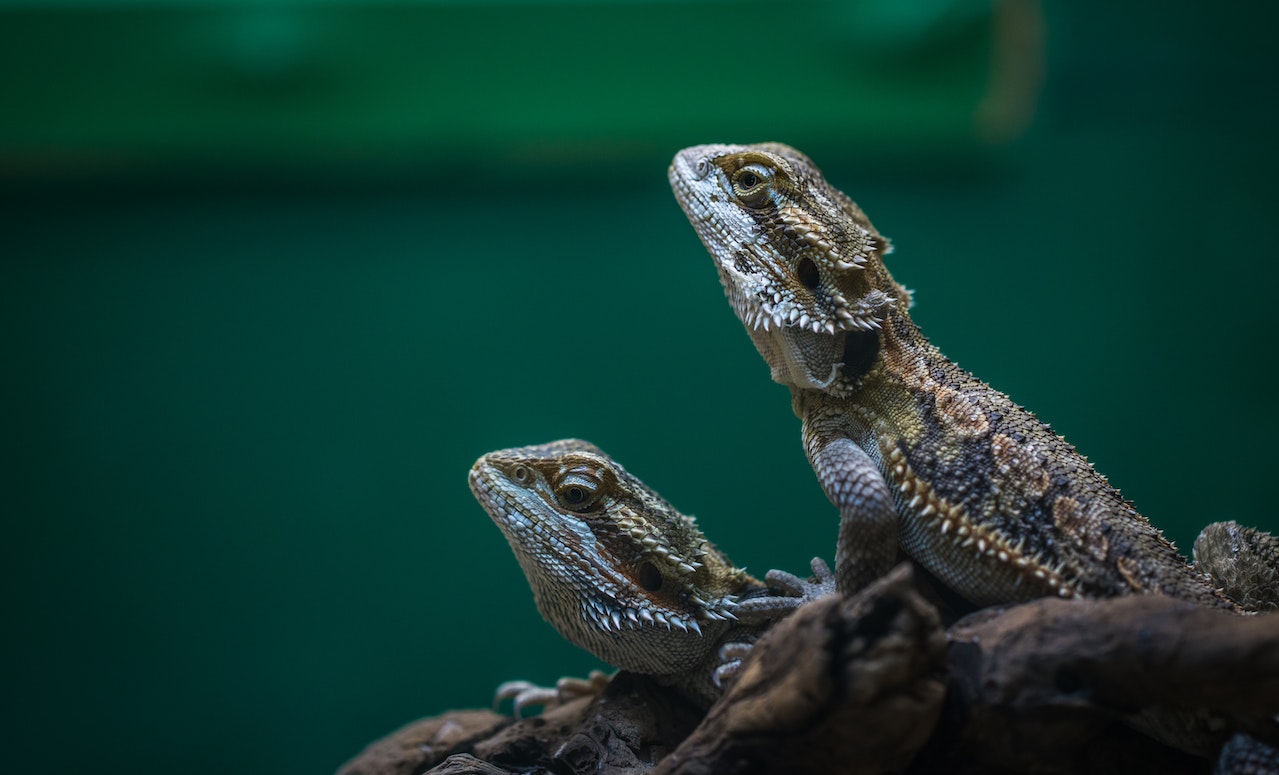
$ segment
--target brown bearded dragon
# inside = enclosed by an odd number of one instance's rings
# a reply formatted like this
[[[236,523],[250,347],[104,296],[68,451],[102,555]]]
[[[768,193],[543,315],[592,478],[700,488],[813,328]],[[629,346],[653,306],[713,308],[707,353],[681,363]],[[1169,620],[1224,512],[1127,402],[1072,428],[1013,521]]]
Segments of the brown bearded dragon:
[[[474,495],[506,537],[532,589],[539,612],[566,639],[618,668],[654,677],[702,706],[709,706],[735,672],[754,638],[773,622],[807,601],[834,591],[833,577],[823,561],[813,560],[814,580],[804,580],[785,572],[769,571],[765,584],[736,566],[703,535],[692,518],[685,516],[596,447],[580,440],[564,440],[536,446],[502,450],[482,456],[473,466],[468,479]],[[498,696],[515,698],[517,714],[521,705],[543,704],[602,688],[603,675],[593,675],[590,683],[564,678],[555,690],[517,681],[499,687]]]
[[[842,514],[836,556],[836,580],[841,593],[855,592],[888,570],[901,550],[974,605],[1007,604],[1044,596],[1105,597],[1157,592],[1203,605],[1238,610],[1238,605],[1187,564],[1177,551],[1076,449],[1028,411],[948,360],[926,339],[909,316],[910,293],[893,279],[882,261],[890,246],[854,202],[826,182],[809,158],[782,144],[696,146],[677,153],[668,174],[676,197],[713,259],[732,307],[770,368],[774,380],[791,388],[794,412],[802,421],[805,450],[823,489]]]

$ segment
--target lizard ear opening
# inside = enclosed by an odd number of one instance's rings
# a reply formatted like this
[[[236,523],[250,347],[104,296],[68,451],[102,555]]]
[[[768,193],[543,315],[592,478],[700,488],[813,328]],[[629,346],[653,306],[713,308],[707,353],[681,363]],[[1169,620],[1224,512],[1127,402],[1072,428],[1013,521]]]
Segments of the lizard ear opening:
[[[796,276],[803,285],[810,290],[816,289],[821,282],[821,275],[816,265],[810,258],[804,257],[799,262],[796,268]]]
[[[661,573],[655,565],[651,562],[645,562],[639,566],[637,577],[640,585],[646,590],[652,592],[658,591],[661,588],[663,581]]]

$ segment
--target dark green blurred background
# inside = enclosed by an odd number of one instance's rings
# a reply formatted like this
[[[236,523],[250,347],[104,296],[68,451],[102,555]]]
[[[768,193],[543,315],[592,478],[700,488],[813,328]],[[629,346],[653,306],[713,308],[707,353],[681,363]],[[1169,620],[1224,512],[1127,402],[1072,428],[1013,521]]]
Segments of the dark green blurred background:
[[[598,443],[687,512],[737,561],[759,572],[831,555],[837,522],[802,457],[797,420],[723,299],[713,267],[666,189],[665,166],[679,146],[780,139],[808,151],[898,245],[890,266],[916,293],[918,322],[949,355],[1063,431],[1185,550],[1203,522],[1228,517],[1276,529],[1273,336],[1279,249],[1273,5],[1164,2],[1156,10],[1097,2],[736,3],[100,2],[0,3],[0,160],[6,526],[5,770],[49,772],[326,773],[395,725],[449,708],[484,706],[499,681],[580,675],[596,665],[542,623],[511,552],[465,488],[468,465],[487,450],[577,435]]]

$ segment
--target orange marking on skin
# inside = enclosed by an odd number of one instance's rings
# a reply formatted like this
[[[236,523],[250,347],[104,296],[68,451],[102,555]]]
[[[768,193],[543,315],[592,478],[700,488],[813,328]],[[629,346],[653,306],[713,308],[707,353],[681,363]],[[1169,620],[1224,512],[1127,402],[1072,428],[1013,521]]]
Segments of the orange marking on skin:
[[[985,435],[990,431],[989,421],[985,413],[963,393],[942,385],[938,385],[934,388],[936,415],[946,430],[960,437],[970,438]]]

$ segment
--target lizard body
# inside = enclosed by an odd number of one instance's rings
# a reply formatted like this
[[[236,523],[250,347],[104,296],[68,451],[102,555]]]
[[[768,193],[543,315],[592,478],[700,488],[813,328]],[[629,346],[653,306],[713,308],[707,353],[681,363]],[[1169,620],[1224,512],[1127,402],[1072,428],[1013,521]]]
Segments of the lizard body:
[[[714,260],[730,303],[778,382],[791,388],[794,413],[802,420],[805,450],[824,491],[842,514],[835,569],[840,591],[852,593],[890,569],[899,548],[977,606],[1010,603],[1046,596],[1107,597],[1135,593],[1160,593],[1212,607],[1238,607],[1186,563],[1179,553],[1076,449],[1031,413],[952,362],[927,340],[909,316],[910,293],[893,279],[882,261],[890,246],[853,201],[829,184],[809,159],[786,145],[763,144],[750,146],[708,145],[685,149],[676,156],[668,174],[677,199]]]
[[[721,679],[731,675],[748,646],[767,625],[812,598],[833,590],[830,578],[823,579],[824,564],[814,561],[817,582],[804,582],[787,573],[769,572],[766,585],[735,565],[701,533],[693,519],[682,514],[595,446],[580,440],[563,440],[541,445],[492,452],[477,460],[468,476],[473,493],[507,539],[528,580],[540,613],[564,638],[618,668],[650,676],[706,707],[720,694]],[[516,691],[498,693],[513,696],[528,683],[511,682]],[[554,693],[533,691],[534,703]]]

